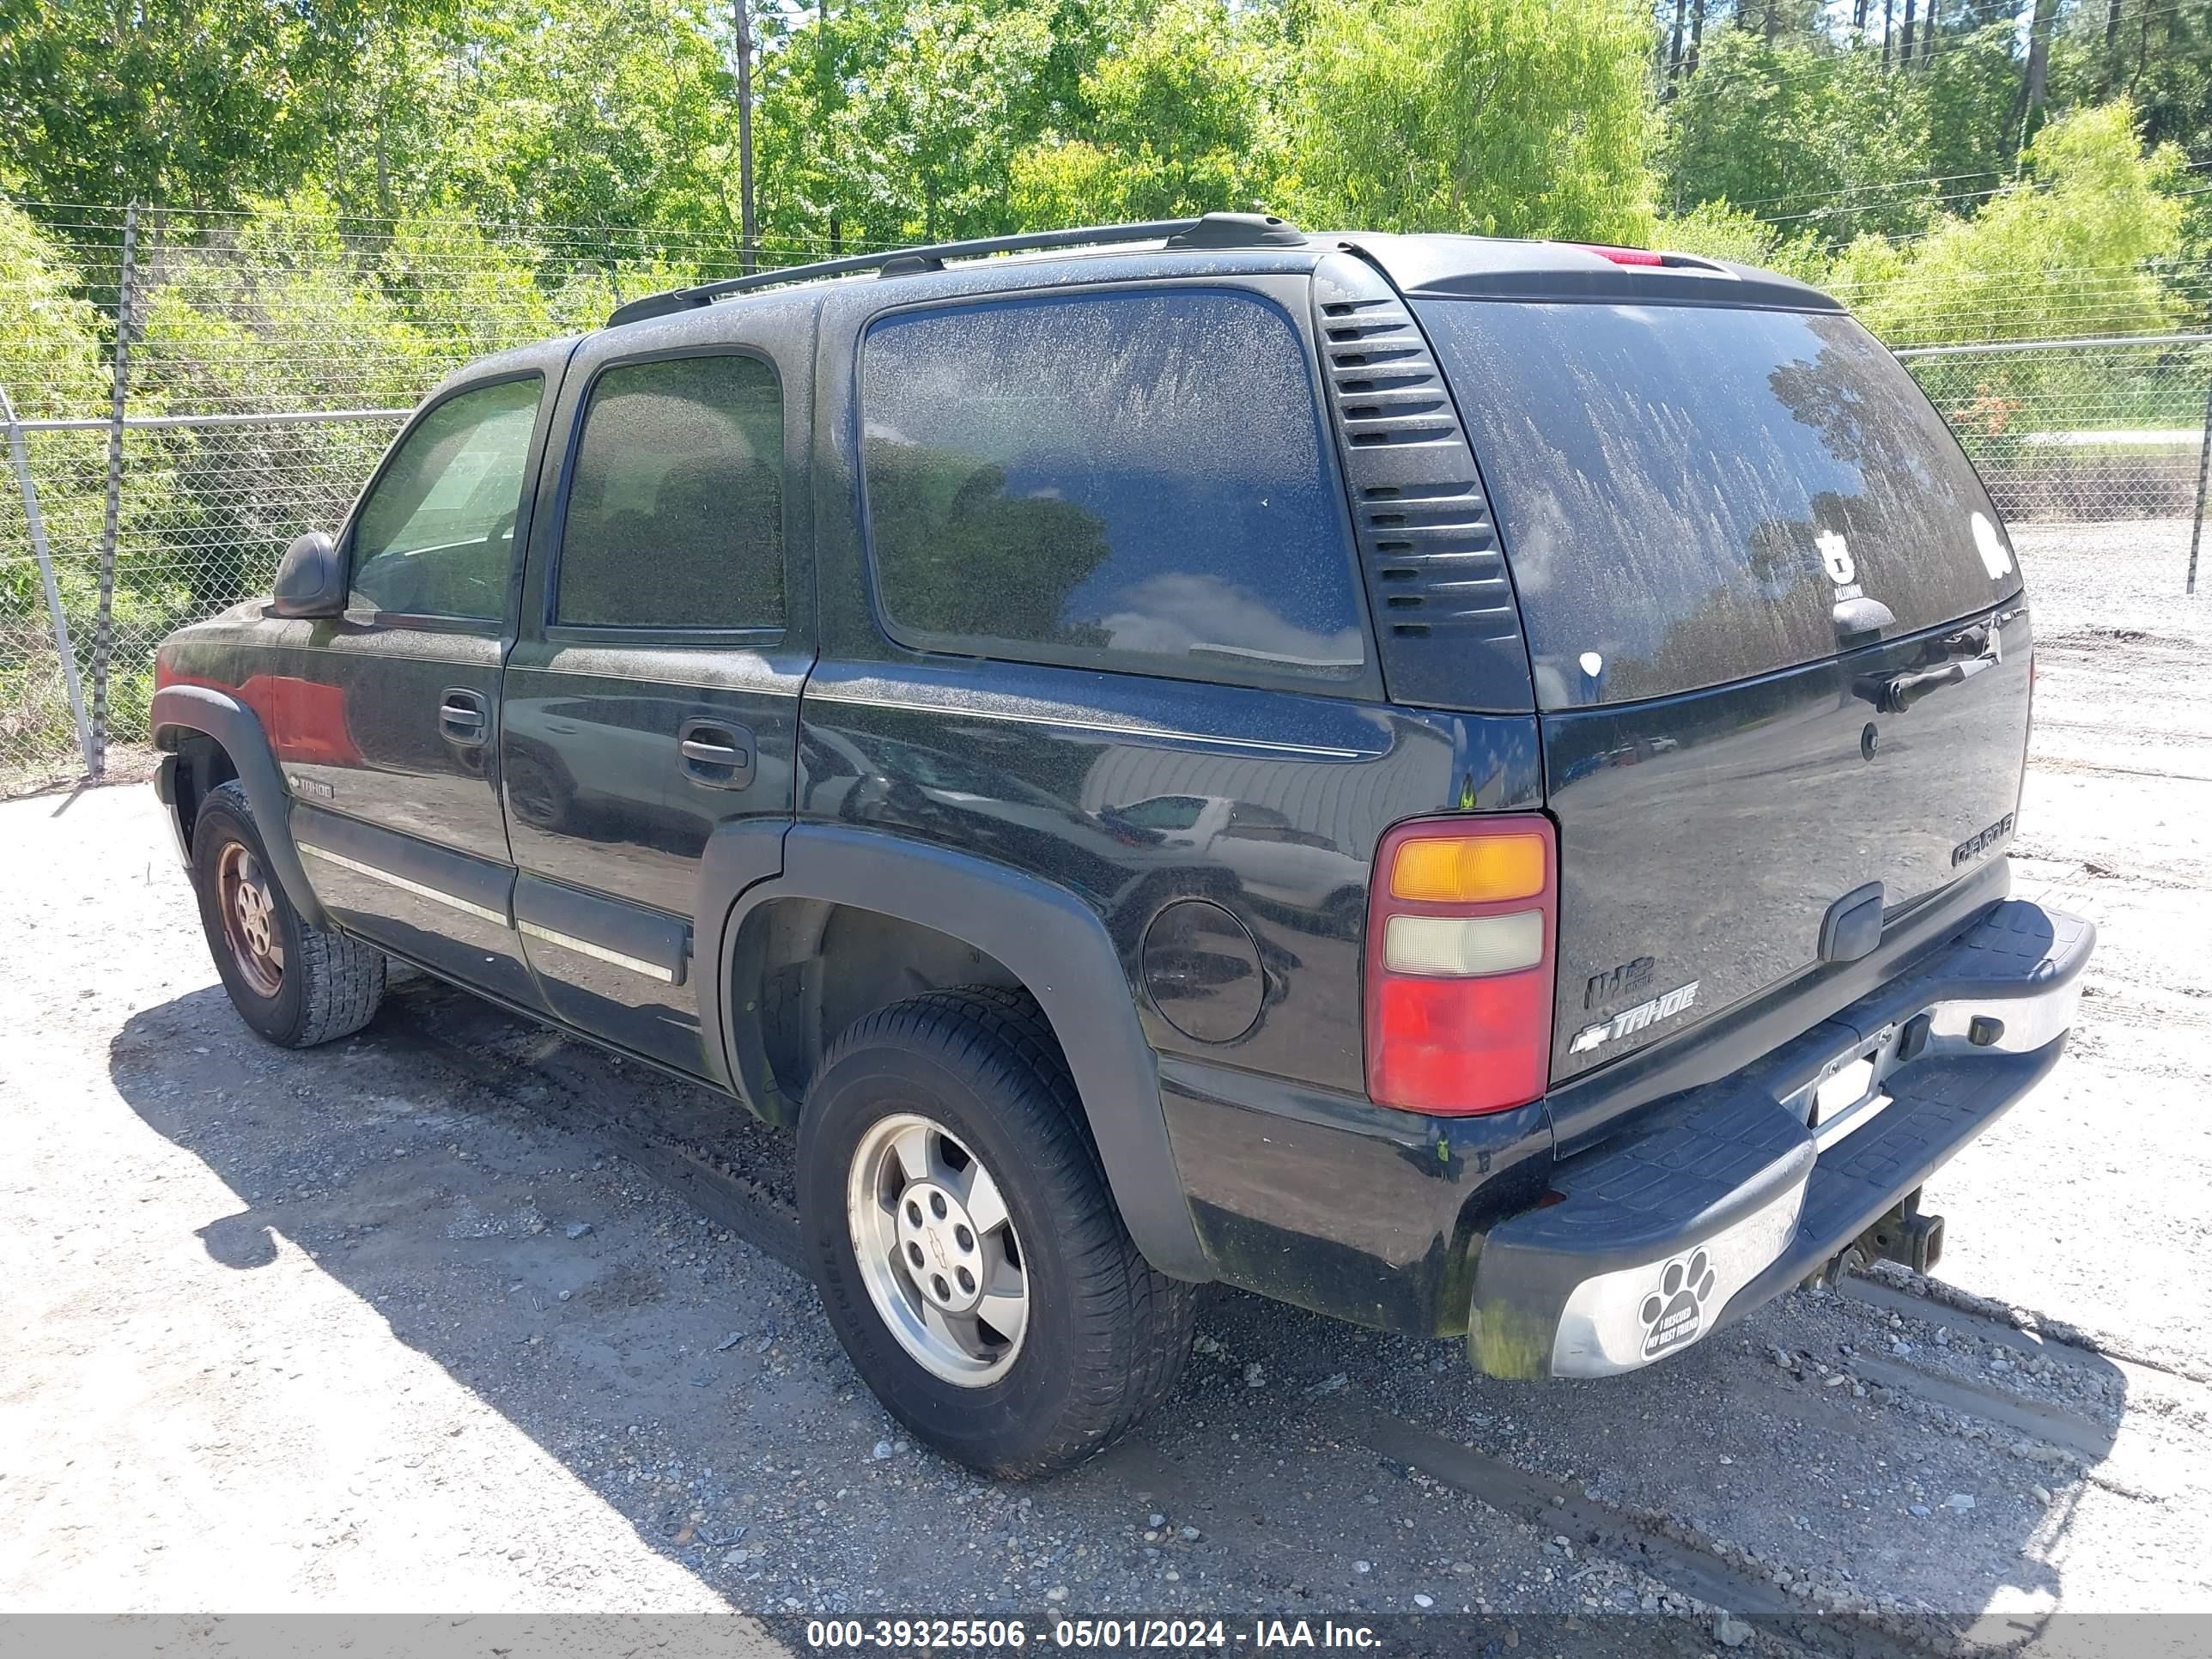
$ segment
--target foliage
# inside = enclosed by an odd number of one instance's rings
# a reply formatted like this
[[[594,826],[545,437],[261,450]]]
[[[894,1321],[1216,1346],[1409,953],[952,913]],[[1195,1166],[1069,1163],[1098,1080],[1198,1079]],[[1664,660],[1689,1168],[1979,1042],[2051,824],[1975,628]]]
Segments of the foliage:
[[[1816,236],[1809,231],[1787,234],[1747,211],[1720,200],[1702,203],[1686,215],[1661,218],[1653,236],[1654,246],[1765,268],[1817,283],[1825,276],[1826,262]]]
[[[106,376],[100,358],[105,325],[97,309],[81,296],[82,276],[27,214],[0,199],[0,385],[8,387],[21,419],[79,413],[106,393]]]
[[[1887,73],[1875,55],[1842,49],[1828,40],[1785,40],[1771,44],[1752,31],[1729,28],[1711,41],[1695,76],[1683,83],[1671,107],[1663,164],[1677,208],[1701,199],[1757,204],[1801,228],[1838,222],[1897,231],[1916,229],[1925,219],[1933,190],[1924,180],[1930,147],[1933,102],[1927,77]]]
[[[1653,224],[1648,156],[1656,125],[1645,70],[1653,38],[1650,14],[1627,0],[1325,0],[1307,27],[1292,143],[1300,210],[1317,222],[1392,230],[1424,229],[1643,242]]]
[[[1856,240],[1838,257],[1829,283],[1878,334],[1893,343],[1981,341],[2154,331],[2173,324],[2176,307],[2152,263],[2179,252],[2184,208],[2173,191],[2184,160],[2177,146],[2146,150],[2138,138],[2132,106],[2124,100],[2078,111],[2042,129],[2025,156],[2027,176],[1970,217],[1944,214],[1924,237],[1904,245],[1873,232]]]
[[[1014,155],[1035,134],[1024,127],[1040,115],[1056,46],[1046,13],[1027,6],[985,6],[972,0],[855,0],[831,18],[800,27],[763,70],[761,123],[764,221],[783,236],[823,235],[834,213],[842,235],[867,244],[989,234],[1013,227],[1009,179]]]
[[[635,0],[617,7],[577,0],[466,0],[446,28],[380,38],[353,91],[345,118],[333,129],[331,163],[319,171],[334,200],[350,212],[389,216],[432,207],[514,226],[665,227],[735,235],[733,82],[717,31],[726,11],[708,0]]]
[[[290,188],[325,143],[362,41],[429,25],[440,0],[318,0],[318,4],[273,5],[260,0],[153,0],[131,6],[0,0],[0,132],[8,133],[10,159],[44,200],[98,204],[137,198],[225,206],[257,190]]]
[[[1012,204],[1017,222],[1030,225],[1123,222],[1276,204],[1285,159],[1279,105],[1288,68],[1275,13],[1232,10],[1221,0],[1166,0],[1141,33],[1106,53],[1079,84],[1079,104],[1086,118],[1083,137],[1053,136],[1018,153],[1012,161]]]

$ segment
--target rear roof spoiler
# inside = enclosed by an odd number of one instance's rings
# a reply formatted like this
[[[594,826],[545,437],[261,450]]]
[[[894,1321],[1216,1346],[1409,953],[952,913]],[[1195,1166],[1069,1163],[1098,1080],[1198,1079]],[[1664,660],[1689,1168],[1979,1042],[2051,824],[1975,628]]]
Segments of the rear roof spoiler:
[[[1816,288],[1779,274],[1729,262],[1676,252],[1656,252],[1649,261],[1623,262],[1623,253],[1644,252],[1562,242],[1542,243],[1453,235],[1354,234],[1341,240],[1371,258],[1405,296],[1705,306],[1842,313],[1844,304]]]

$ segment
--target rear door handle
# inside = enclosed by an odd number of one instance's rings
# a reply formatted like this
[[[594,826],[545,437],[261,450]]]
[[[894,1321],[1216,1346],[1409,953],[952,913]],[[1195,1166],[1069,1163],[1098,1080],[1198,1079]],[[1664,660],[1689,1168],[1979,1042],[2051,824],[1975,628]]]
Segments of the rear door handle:
[[[752,781],[755,749],[753,734],[745,728],[704,720],[685,720],[678,732],[678,747],[683,773],[693,781],[715,788],[744,788]]]
[[[441,692],[439,710],[439,726],[442,736],[454,744],[474,746],[484,743],[489,730],[489,704],[483,695],[461,688],[449,688]]]

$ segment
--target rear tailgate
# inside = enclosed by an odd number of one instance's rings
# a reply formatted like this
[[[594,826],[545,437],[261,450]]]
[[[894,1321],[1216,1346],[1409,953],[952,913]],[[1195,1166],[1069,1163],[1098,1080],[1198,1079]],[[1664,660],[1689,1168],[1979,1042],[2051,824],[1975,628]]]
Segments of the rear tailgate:
[[[1522,611],[1540,709],[1548,799],[1562,835],[1554,1082],[1683,1032],[1711,1015],[1786,981],[1823,960],[1822,922],[1838,902],[1880,883],[1879,912],[1892,917],[1997,854],[2017,805],[2028,714],[2030,632],[2016,569],[1993,507],[1942,421],[1893,357],[1843,315],[1685,306],[1441,300],[1418,303],[1482,467]]]

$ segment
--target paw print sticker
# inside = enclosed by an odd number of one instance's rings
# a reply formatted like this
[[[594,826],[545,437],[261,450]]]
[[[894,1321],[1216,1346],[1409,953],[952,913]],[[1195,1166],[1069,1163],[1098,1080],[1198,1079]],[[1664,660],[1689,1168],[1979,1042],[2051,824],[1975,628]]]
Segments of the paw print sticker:
[[[1705,1308],[1716,1286],[1717,1276],[1704,1249],[1698,1249],[1686,1261],[1678,1259],[1665,1265],[1658,1288],[1645,1297],[1639,1310],[1644,1330],[1643,1357],[1650,1360],[1695,1340],[1702,1328]]]

